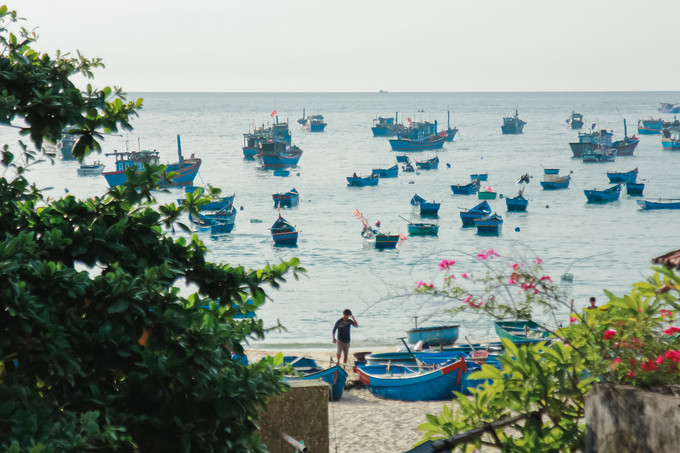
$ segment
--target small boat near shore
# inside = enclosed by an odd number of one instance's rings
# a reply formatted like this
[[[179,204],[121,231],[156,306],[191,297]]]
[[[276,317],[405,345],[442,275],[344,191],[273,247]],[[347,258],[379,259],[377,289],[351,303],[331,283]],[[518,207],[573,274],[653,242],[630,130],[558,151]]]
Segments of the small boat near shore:
[[[502,339],[507,339],[517,345],[535,343],[549,340],[550,333],[541,327],[534,321],[522,320],[524,321],[495,321],[494,324],[497,335]]]
[[[348,374],[341,366],[337,365],[332,366],[326,369],[317,368],[316,364],[312,367],[299,367],[293,364],[293,368],[302,375],[298,376],[288,375],[284,377],[284,382],[312,380],[320,379],[330,385],[329,401],[337,401],[341,399],[343,394]]]
[[[442,346],[455,344],[459,337],[460,325],[446,325],[444,326],[420,327],[416,327],[407,331],[408,338],[408,342],[412,344],[422,341],[432,346]]]

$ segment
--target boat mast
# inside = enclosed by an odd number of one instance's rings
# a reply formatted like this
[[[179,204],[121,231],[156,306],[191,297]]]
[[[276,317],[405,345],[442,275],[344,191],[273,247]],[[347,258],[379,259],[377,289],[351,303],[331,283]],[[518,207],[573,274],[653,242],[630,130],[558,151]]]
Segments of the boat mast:
[[[177,140],[178,150],[179,162],[180,168],[183,163],[182,152],[181,147],[180,134],[177,134]]]

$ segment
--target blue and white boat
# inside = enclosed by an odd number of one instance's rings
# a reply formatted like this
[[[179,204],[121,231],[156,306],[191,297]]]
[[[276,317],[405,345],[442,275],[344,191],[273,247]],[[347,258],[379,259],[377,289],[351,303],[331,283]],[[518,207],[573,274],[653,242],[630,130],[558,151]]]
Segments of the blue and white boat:
[[[660,198],[657,200],[652,200],[648,199],[642,200],[636,200],[641,209],[646,210],[675,210],[680,209],[680,199],[664,199]]]
[[[97,176],[102,174],[105,167],[105,165],[99,161],[95,161],[91,164],[82,163],[77,170],[78,176]]]
[[[463,185],[450,185],[453,194],[458,195],[474,195],[479,191],[480,187],[480,181],[476,179],[468,183]]]
[[[611,162],[615,161],[617,154],[617,149],[613,147],[592,147],[584,150],[582,156],[582,161],[585,163],[596,163]]]
[[[438,235],[439,225],[435,223],[415,222],[409,221],[407,228],[409,235],[414,235],[425,236],[429,235],[434,236]]]
[[[418,151],[442,149],[448,135],[439,135],[437,131],[437,120],[434,123],[426,122],[417,123],[404,132],[396,139],[390,139],[389,141],[392,151]]]
[[[416,168],[422,170],[438,169],[439,160],[439,157],[435,155],[435,157],[422,161],[417,161],[416,159]]]
[[[669,127],[670,123],[660,119],[646,118],[648,119],[640,120],[638,122],[638,133],[641,135],[656,135],[661,134],[662,129],[665,127]]]
[[[540,182],[541,185],[544,190],[551,190],[568,189],[571,178],[571,175],[561,176],[559,174],[559,169],[544,169],[544,180]]]
[[[370,354],[365,357],[365,365],[397,365],[414,368],[419,366],[418,362],[428,365],[439,365],[453,362],[467,357],[467,354],[461,351],[433,349],[433,348],[418,352],[393,352]]]
[[[441,203],[433,201],[427,201],[415,193],[410,202],[410,203],[415,214],[422,216],[436,217],[440,208]]]
[[[463,391],[462,385],[465,381],[466,364],[464,358],[444,366],[428,371],[415,369],[411,367],[384,365],[367,365],[357,367],[360,380],[373,395],[380,398],[404,401],[426,401],[449,400],[455,397],[453,391]]]
[[[286,207],[290,207],[298,205],[299,201],[299,192],[295,188],[285,193],[277,193],[272,195],[275,207],[279,206]]]
[[[133,168],[138,171],[142,171],[145,165],[159,165],[159,153],[155,151],[142,150],[134,152],[117,152],[104,154],[107,156],[114,156],[116,160],[116,169],[111,172],[104,172],[103,174],[108,184],[112,187],[124,184],[127,180],[126,172],[129,168]],[[190,158],[183,158],[182,154],[180,138],[178,133],[177,138],[179,162],[165,165],[165,172],[176,174],[172,181],[167,181],[162,178],[159,182],[159,187],[168,187],[192,185],[193,181],[199,170],[202,162],[200,158],[195,158],[193,154]]]
[[[523,128],[526,124],[526,122],[518,118],[518,109],[516,109],[514,116],[510,117],[504,117],[502,127],[501,125],[502,134],[523,134]]]
[[[260,143],[260,149],[258,155],[265,169],[283,169],[296,166],[301,158],[303,151],[295,145],[287,147],[285,142],[275,141],[267,141],[269,142]]]
[[[336,401],[340,400],[343,394],[348,374],[341,366],[337,365],[331,367],[327,369],[321,369],[317,367],[309,369],[299,369],[294,365],[294,369],[302,374],[301,376],[284,376],[284,382],[311,380],[320,379],[330,385],[329,401]]]
[[[662,131],[662,137],[661,141],[663,150],[672,151],[676,151],[680,150],[680,127],[673,127],[669,128],[664,128]]]
[[[395,117],[378,117],[373,120],[373,124],[372,131],[374,137],[396,136],[402,133],[406,130],[406,126],[398,123],[398,113],[395,113]]]
[[[462,223],[462,227],[473,227],[475,219],[480,219],[490,214],[491,212],[491,207],[487,201],[482,201],[482,202],[470,209],[466,210],[460,212],[460,216]]]
[[[396,161],[399,163],[405,163],[409,162],[409,156],[407,155],[400,155],[396,156]]]
[[[393,178],[398,176],[398,166],[396,163],[395,165],[389,168],[385,169],[372,169],[372,174],[377,176],[381,178]]]
[[[78,139],[78,136],[67,132],[63,132],[61,138],[57,143],[57,148],[60,152],[63,160],[76,160],[72,153],[74,145],[75,145]]]
[[[620,198],[621,188],[621,184],[617,184],[607,189],[601,190],[596,189],[588,190],[584,190],[584,193],[589,203],[590,202],[600,203],[616,201]]]
[[[358,176],[354,172],[353,176],[346,178],[348,182],[348,186],[357,187],[370,186],[374,186],[378,185],[379,180],[379,176],[372,174],[364,177]]]
[[[473,220],[474,224],[477,229],[477,235],[498,235],[501,233],[503,221],[502,217],[496,213],[492,213],[494,214],[489,214],[481,218],[475,219]]]
[[[233,206],[233,202],[235,198],[235,194],[228,196],[216,197],[208,201],[197,206],[199,211],[219,211],[231,208]],[[204,190],[202,187],[190,186],[185,186],[185,193],[192,193],[197,191],[198,189],[202,194]],[[178,204],[185,204],[187,200],[183,199],[177,199]],[[189,188],[193,188],[195,190],[186,190]]]
[[[572,151],[573,157],[581,158],[585,150],[590,150],[596,147],[611,147],[613,142],[613,133],[603,129],[601,130],[594,130],[590,132],[578,133],[579,142],[573,142],[569,143],[570,147]]]
[[[525,320],[521,320],[511,321],[495,321],[494,324],[497,335],[502,339],[507,339],[517,345],[531,344],[549,340],[550,334],[551,333],[540,327],[536,322]]]
[[[488,175],[487,173],[484,173],[480,174],[470,174],[470,179],[472,180],[487,181],[488,179]]]
[[[303,109],[303,117],[298,120],[298,124],[304,129],[306,129],[312,132],[324,132],[327,123],[326,123],[323,115],[319,114],[312,115],[308,117],[305,116],[305,109]]]
[[[233,206],[233,205],[214,211],[199,211],[198,214],[190,213],[189,218],[195,229],[200,232],[208,232],[211,234],[219,234],[230,233],[233,229],[235,225],[235,220],[237,212]]]
[[[662,103],[659,109],[657,110],[661,113],[680,113],[680,104]]]
[[[271,228],[271,232],[274,243],[277,246],[294,246],[297,244],[298,236],[298,232],[295,227],[283,218],[280,215]]]
[[[584,123],[582,114],[573,112],[572,110],[572,114],[570,116],[566,121],[566,122],[572,130],[573,129],[580,129],[582,128]]]
[[[638,174],[638,168],[625,172],[607,172],[606,174],[608,178],[611,183],[620,183],[635,182],[637,178]]]

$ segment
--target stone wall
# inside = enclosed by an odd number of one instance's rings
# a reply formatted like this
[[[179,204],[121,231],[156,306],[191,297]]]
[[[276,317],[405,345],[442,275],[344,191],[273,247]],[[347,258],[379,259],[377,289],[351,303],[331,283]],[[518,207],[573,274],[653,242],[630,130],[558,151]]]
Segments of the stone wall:
[[[284,432],[299,441],[303,441],[309,452],[320,453],[327,453],[329,449],[328,409],[330,386],[320,380],[311,380],[307,381],[289,381],[291,387],[289,391],[269,399],[266,409],[262,410],[258,422],[262,439],[271,453],[287,453],[296,452],[295,448],[281,438],[280,432]]]
[[[619,453],[632,452],[677,453],[680,449],[680,389],[676,386],[666,388],[664,392],[656,392],[625,385],[597,384],[586,398],[586,453]]]

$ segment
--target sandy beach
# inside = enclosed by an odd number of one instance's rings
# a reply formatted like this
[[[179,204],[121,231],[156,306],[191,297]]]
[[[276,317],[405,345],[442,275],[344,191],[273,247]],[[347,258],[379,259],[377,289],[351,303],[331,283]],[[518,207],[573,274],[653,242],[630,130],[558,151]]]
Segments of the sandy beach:
[[[365,452],[370,453],[393,452],[406,452],[423,437],[417,428],[420,424],[426,422],[426,413],[439,414],[444,404],[451,404],[446,401],[422,402],[404,402],[379,399],[370,394],[366,389],[352,388],[345,391],[340,401],[329,403],[329,438],[330,452],[334,453]],[[319,365],[327,365],[332,357],[335,361],[335,348],[319,350],[274,350],[246,349],[249,360],[257,360],[262,357],[282,352],[286,355],[304,356],[315,359]],[[354,359],[352,355],[354,351],[350,350],[350,356],[348,360],[348,382],[358,380],[356,373],[352,372]],[[374,349],[373,353],[394,351],[395,348]]]

